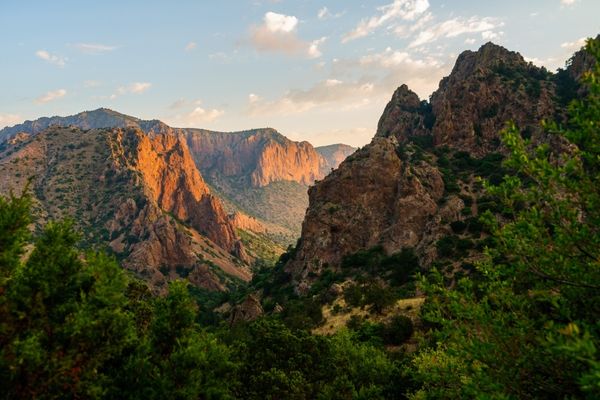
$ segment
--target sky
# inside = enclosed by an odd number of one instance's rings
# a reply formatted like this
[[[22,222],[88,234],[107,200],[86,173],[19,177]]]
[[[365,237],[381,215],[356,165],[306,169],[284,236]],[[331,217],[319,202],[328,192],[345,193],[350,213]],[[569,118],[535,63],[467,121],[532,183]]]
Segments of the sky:
[[[449,74],[457,56],[464,50],[475,50],[489,40],[522,54],[527,60],[551,70],[564,66],[567,59],[583,44],[584,38],[600,34],[600,0],[468,0],[375,0],[371,1],[323,0],[120,1],[0,0],[0,128],[43,116],[68,115],[104,107],[144,119],[159,119],[174,127],[195,127],[221,131],[234,131],[271,126],[293,140],[306,140],[317,146],[341,142],[360,147],[371,140],[385,105],[397,87],[405,83],[424,100],[437,88],[440,79]]]

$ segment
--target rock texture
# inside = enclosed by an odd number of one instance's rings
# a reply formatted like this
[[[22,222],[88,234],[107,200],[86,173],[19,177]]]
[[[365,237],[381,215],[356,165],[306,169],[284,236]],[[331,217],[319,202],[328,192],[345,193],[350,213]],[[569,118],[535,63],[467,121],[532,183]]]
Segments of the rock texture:
[[[322,176],[322,170],[326,167],[324,161],[309,142],[294,142],[286,138],[273,129],[265,129],[231,133],[226,133],[192,129],[186,129],[185,133],[188,139],[188,143],[200,169],[208,176],[218,173],[226,177],[235,177],[247,179],[249,184],[255,187],[263,187],[274,181],[292,181],[307,185],[311,184]]]
[[[453,193],[448,192],[448,166],[445,154],[467,155],[475,160],[504,151],[499,141],[499,132],[508,120],[514,121],[525,133],[541,140],[540,120],[554,116],[559,107],[556,101],[557,81],[553,75],[525,61],[522,56],[489,42],[475,52],[467,51],[459,56],[451,74],[440,82],[439,89],[432,94],[430,103],[423,101],[405,85],[400,86],[394,93],[379,122],[377,132],[372,142],[349,157],[333,172],[309,190],[309,206],[303,223],[301,238],[294,258],[285,267],[292,276],[298,292],[304,293],[324,269],[339,267],[343,256],[381,244],[388,254],[407,247],[415,248],[424,267],[437,257],[436,241],[453,233],[448,223],[463,220],[477,211],[477,187],[473,174],[461,177]],[[465,199],[476,203],[465,206]]]
[[[252,321],[258,318],[264,314],[264,312],[259,299],[255,294],[250,294],[243,302],[233,307],[231,311],[230,322],[231,325],[241,322],[248,321]]]
[[[224,198],[245,214],[252,215],[264,224],[275,225],[275,230],[283,233],[271,237],[284,247],[295,241],[299,234],[301,222],[308,203],[306,193],[309,185],[322,178],[338,165],[353,148],[343,145],[332,145],[320,151],[307,142],[294,142],[272,129],[259,129],[230,133],[216,132],[197,129],[184,129],[180,131],[185,135],[197,165],[211,186]]]
[[[268,230],[267,226],[266,226],[258,220],[256,218],[248,216],[238,211],[228,216],[231,223],[235,228],[256,233],[266,233]]]
[[[270,226],[270,231],[278,234],[270,234],[270,239],[284,246],[296,241],[299,235],[301,222],[308,204],[307,189],[315,180],[321,179],[340,163],[353,149],[344,145],[334,145],[316,149],[309,142],[293,142],[273,129],[257,129],[233,133],[216,132],[198,129],[172,128],[157,120],[143,120],[103,108],[84,112],[72,116],[43,118],[0,130],[0,143],[17,140],[25,136],[34,136],[52,126],[75,127],[86,130],[90,129],[135,127],[146,133],[149,138],[184,137],[196,165],[209,185],[216,190],[213,194],[224,200],[228,213],[239,211],[255,218],[262,224]],[[194,216],[189,216],[177,206],[183,202],[160,194],[160,201],[171,213],[173,209],[179,218],[203,219],[198,210]],[[220,243],[230,250],[233,238],[221,221],[211,227],[207,233],[214,239],[218,236],[209,234],[219,231],[225,243]],[[219,201],[205,195],[201,203],[208,211],[218,207]],[[178,150],[168,154],[176,162],[181,159]],[[177,194],[177,196],[197,197],[197,193]],[[161,176],[145,175],[150,180],[162,179]],[[154,160],[147,160],[150,167]]]
[[[75,218],[88,244],[110,247],[129,269],[148,281],[157,292],[165,291],[167,280],[185,276],[197,286],[213,290],[225,290],[232,277],[248,281],[251,277],[244,249],[219,200],[211,194],[195,165],[184,138],[178,135],[157,133],[150,136],[136,128],[94,129],[86,131],[73,127],[67,128],[51,127],[45,130],[31,133],[30,137],[20,136],[23,140],[7,142],[0,147],[0,192],[21,191],[30,175],[34,178],[32,186],[40,226],[47,220],[69,216]]]

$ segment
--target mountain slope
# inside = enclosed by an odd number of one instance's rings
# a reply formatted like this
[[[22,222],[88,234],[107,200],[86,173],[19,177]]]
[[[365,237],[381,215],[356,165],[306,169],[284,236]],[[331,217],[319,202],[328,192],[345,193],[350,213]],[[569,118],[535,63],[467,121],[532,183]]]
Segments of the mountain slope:
[[[108,244],[127,267],[150,282],[156,291],[163,290],[167,280],[177,277],[186,277],[197,286],[215,290],[224,290],[233,279],[249,280],[251,275],[244,263],[247,259],[240,241],[219,200],[211,194],[195,166],[184,138],[174,135],[155,134],[152,138],[137,128],[94,129],[86,131],[76,128],[51,127],[32,136],[23,134],[18,139],[4,143],[0,152],[0,175],[9,179],[2,179],[0,190],[4,193],[22,190],[30,176],[40,222],[72,215],[85,236],[83,241],[102,246]]]
[[[325,271],[339,268],[344,257],[365,249],[381,246],[388,255],[407,248],[414,248],[424,268],[434,262],[449,262],[448,271],[460,267],[449,255],[460,253],[462,262],[468,262],[479,254],[477,249],[485,238],[475,218],[480,211],[495,206],[491,200],[482,197],[476,175],[496,181],[504,174],[500,164],[503,150],[498,134],[507,120],[513,120],[523,131],[523,135],[537,140],[553,141],[541,135],[540,120],[554,116],[558,112],[557,91],[561,87],[555,76],[526,62],[520,55],[488,42],[476,52],[466,51],[459,56],[450,75],[442,80],[430,103],[421,100],[404,85],[398,88],[385,109],[372,142],[342,162],[339,168],[309,190],[309,205],[303,224],[301,239],[294,257],[286,266],[286,271],[291,274],[299,292],[306,292],[317,277]]]
[[[319,151],[307,142],[294,142],[272,129],[256,129],[247,131],[226,133],[196,129],[172,128],[157,120],[142,120],[107,109],[101,108],[96,110],[83,112],[73,116],[42,118],[0,130],[0,147],[23,136],[36,135],[51,126],[72,126],[84,129],[118,128],[135,127],[152,137],[159,135],[171,135],[185,137],[192,156],[203,177],[218,196],[222,199],[229,214],[239,211],[259,219],[261,223],[269,228],[265,236],[284,246],[295,242],[300,233],[301,222],[308,204],[307,189],[315,180],[321,179],[334,168],[353,148],[343,145],[326,146]]]

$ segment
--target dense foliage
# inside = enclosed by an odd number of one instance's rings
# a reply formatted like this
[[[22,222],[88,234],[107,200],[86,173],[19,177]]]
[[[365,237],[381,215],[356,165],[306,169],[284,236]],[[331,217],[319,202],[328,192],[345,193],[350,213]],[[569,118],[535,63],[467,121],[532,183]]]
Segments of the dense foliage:
[[[198,305],[183,282],[173,282],[166,297],[153,296],[143,282],[130,278],[113,258],[97,252],[82,253],[76,246],[79,238],[70,222],[49,223],[42,235],[29,247],[30,197],[0,197],[0,364],[1,398],[72,398],[213,399],[241,398],[256,399],[381,399],[393,397],[404,390],[398,380],[392,379],[398,368],[381,347],[362,342],[347,330],[330,337],[314,336],[304,330],[292,330],[276,319],[264,319],[230,329],[226,326],[211,335],[199,327]]]
[[[497,186],[488,185],[487,190],[502,199],[504,206],[514,211],[512,215],[497,216],[488,212],[486,218],[495,239],[493,247],[487,249],[487,258],[477,266],[478,275],[460,279],[454,289],[447,289],[442,274],[434,271],[421,285],[429,299],[422,316],[431,327],[430,344],[414,358],[412,368],[421,388],[412,395],[416,399],[487,398],[600,398],[600,62],[584,78],[588,93],[585,99],[572,103],[569,109],[568,126],[546,123],[546,130],[557,136],[551,145],[535,145],[522,137],[517,127],[511,125],[503,133],[503,142],[512,151],[506,165],[519,173],[507,177]],[[600,60],[599,41],[589,41],[588,50]]]

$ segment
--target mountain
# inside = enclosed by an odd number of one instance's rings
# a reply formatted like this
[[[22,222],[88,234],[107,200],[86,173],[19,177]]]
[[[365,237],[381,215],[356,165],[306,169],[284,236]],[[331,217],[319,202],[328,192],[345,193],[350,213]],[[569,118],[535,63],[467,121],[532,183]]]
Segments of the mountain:
[[[103,108],[84,112],[71,116],[42,118],[0,130],[0,143],[13,140],[20,135],[35,135],[52,126],[72,126],[84,129],[119,128],[134,127],[151,136],[167,134],[184,137],[198,169],[216,195],[221,198],[228,213],[241,212],[257,219],[266,229],[262,234],[267,241],[275,241],[282,247],[294,242],[300,234],[301,223],[307,206],[307,188],[316,180],[321,179],[340,163],[341,159],[355,149],[345,145],[325,146],[318,151],[309,142],[293,142],[272,128],[234,132],[217,132],[200,129],[172,128],[158,120],[143,120]]]
[[[447,271],[460,270],[461,266],[476,260],[485,244],[486,235],[476,217],[485,209],[500,212],[493,200],[483,195],[477,177],[483,177],[497,183],[505,172],[501,164],[505,150],[501,144],[499,133],[510,119],[520,127],[523,137],[560,147],[560,140],[543,134],[540,121],[562,114],[560,104],[566,104],[573,92],[574,81],[569,70],[554,74],[525,61],[521,55],[488,42],[477,51],[465,51],[458,58],[450,75],[442,80],[428,102],[421,99],[404,84],[398,88],[385,108],[372,142],[349,157],[334,171],[309,189],[309,205],[302,227],[302,234],[292,259],[284,268],[292,277],[297,292],[306,293],[318,277],[328,271],[338,271],[343,261],[357,252],[380,247],[387,255],[413,248],[423,269],[434,263],[444,265]],[[570,65],[579,66],[579,58],[575,58]]]
[[[231,205],[230,210],[239,210],[260,220],[266,225],[270,225],[270,237],[284,246],[295,241],[300,234],[300,225],[308,203],[307,198],[308,185],[323,177],[327,168],[327,163],[308,142],[293,142],[273,129],[258,129],[240,132],[226,133],[195,129],[184,129],[183,131],[198,167],[209,184],[221,198]]]
[[[332,169],[336,169],[342,161],[343,161],[349,156],[357,150],[354,147],[339,143],[341,144],[335,144],[324,146],[316,147],[315,150],[324,158],[326,162],[326,166],[329,170],[325,172],[328,173]]]
[[[0,192],[21,191],[30,179],[38,216],[37,221],[39,225],[50,219],[73,217],[84,235],[83,242],[103,246],[109,246],[126,267],[148,281],[157,292],[163,291],[167,280],[185,276],[198,287],[213,290],[225,290],[227,286],[238,281],[248,281],[251,276],[247,263],[249,259],[238,236],[219,199],[212,194],[196,168],[184,137],[171,134],[148,135],[136,127],[85,130],[75,127],[51,126],[45,129],[34,123],[29,125],[31,134],[22,132],[0,145],[0,175],[6,178],[0,182]]]

